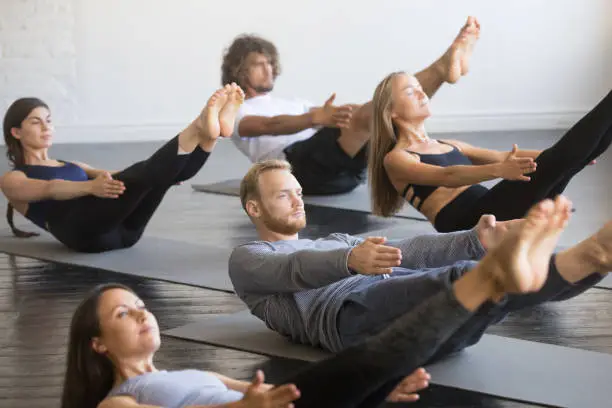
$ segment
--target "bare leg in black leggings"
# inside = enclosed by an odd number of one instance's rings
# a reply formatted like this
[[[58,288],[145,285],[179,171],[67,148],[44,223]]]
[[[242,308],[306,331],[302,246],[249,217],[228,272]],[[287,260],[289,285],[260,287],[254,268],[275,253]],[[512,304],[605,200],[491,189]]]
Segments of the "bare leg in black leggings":
[[[296,375],[282,382],[296,385],[302,396],[294,402],[296,408],[332,407],[339,408],[376,407],[384,402],[391,390],[407,375],[428,361],[447,340],[457,332],[483,304],[507,294],[536,292],[542,288],[547,279],[550,257],[560,234],[565,227],[569,215],[549,201],[546,205],[538,205],[529,212],[526,222],[508,234],[499,246],[488,253],[476,267],[454,282],[450,291],[442,291],[432,296],[419,306],[396,320],[379,334],[324,361],[310,366]]]
[[[205,163],[221,132],[221,127],[231,128],[237,110],[242,100],[241,90],[236,87],[217,91],[210,100],[200,116],[181,133],[166,143],[147,160],[136,163],[114,175],[115,179],[123,181],[126,191],[118,199],[108,199],[90,196],[68,201],[58,202],[49,222],[51,232],[64,244],[76,250],[88,252],[99,252],[113,249],[129,247],[137,242],[168,189],[177,183],[193,177]]]

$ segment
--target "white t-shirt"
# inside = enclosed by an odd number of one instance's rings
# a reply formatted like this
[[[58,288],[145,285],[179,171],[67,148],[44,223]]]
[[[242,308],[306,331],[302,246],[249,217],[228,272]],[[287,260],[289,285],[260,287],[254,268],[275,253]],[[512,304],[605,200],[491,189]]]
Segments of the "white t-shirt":
[[[288,135],[263,135],[255,137],[241,137],[238,132],[241,119],[246,116],[262,116],[271,117],[281,115],[301,115],[308,112],[314,105],[308,101],[297,99],[286,99],[267,94],[250,98],[245,100],[240,109],[236,118],[234,130],[231,139],[240,151],[248,157],[252,162],[256,162],[269,159],[286,159],[283,150],[288,146],[292,144],[309,138],[317,132],[318,128],[310,128],[294,134]]]

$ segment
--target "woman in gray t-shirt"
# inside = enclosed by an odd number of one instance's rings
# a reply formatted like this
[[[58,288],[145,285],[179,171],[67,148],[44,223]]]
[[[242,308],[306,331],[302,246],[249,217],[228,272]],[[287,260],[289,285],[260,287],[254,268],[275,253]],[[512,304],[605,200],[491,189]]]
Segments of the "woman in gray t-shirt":
[[[420,367],[435,351],[435,345],[467,320],[470,314],[445,292],[432,297],[431,302],[399,319],[380,334],[357,346],[348,349],[328,359],[309,366],[279,386],[263,383],[263,374],[259,370],[252,383],[239,381],[214,373],[191,369],[172,371],[157,370],[152,360],[161,343],[156,319],[145,307],[141,299],[129,288],[119,284],[107,284],[96,287],[76,310],[71,323],[67,367],[61,408],[137,408],[222,407],[226,408],[321,407],[331,406],[335,408],[377,406],[386,400],[399,401],[414,401],[419,397],[414,393],[428,386],[429,375]],[[419,334],[415,335],[408,327],[419,327]]]

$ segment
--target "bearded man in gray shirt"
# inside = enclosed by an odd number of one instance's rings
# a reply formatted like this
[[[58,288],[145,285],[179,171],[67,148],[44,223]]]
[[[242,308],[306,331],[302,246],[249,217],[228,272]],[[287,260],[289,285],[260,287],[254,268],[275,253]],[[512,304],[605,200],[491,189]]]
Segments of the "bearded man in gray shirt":
[[[492,215],[484,215],[472,230],[449,233],[435,233],[389,242],[383,237],[361,238],[339,233],[315,240],[299,239],[298,232],[307,225],[300,185],[292,174],[290,164],[281,160],[268,160],[254,164],[242,180],[240,194],[243,207],[257,229],[260,240],[235,247],[229,261],[229,273],[236,292],[255,316],[262,320],[269,328],[294,341],[337,352],[377,334],[397,319],[411,312],[426,301],[440,301],[440,310],[452,310],[458,290],[466,290],[473,294],[494,292],[500,281],[495,276],[495,263],[510,263],[501,247],[493,260],[478,268],[478,262],[504,239],[522,240],[521,233],[512,238],[513,231],[521,230],[529,219],[496,223]],[[572,248],[547,256],[545,281],[532,292],[522,290],[487,299],[454,334],[437,345],[432,359],[460,350],[478,342],[487,327],[500,321],[510,312],[545,302],[565,300],[581,293],[601,280],[606,272],[612,268],[612,223],[608,223],[595,234]],[[564,228],[570,216],[571,202],[561,195],[555,201],[547,200],[536,205],[531,211],[545,213]],[[521,243],[514,243],[515,252],[520,253]]]

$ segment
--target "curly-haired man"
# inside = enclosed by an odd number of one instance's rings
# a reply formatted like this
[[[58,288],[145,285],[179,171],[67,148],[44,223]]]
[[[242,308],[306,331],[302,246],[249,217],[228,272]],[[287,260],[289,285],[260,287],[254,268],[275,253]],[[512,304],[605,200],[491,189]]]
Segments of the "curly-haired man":
[[[302,186],[304,194],[311,195],[339,194],[351,191],[365,180],[367,165],[367,143],[370,137],[371,104],[334,106],[335,93],[320,107],[304,100],[280,98],[272,94],[275,80],[281,73],[278,50],[271,41],[255,35],[243,34],[236,37],[225,53],[222,64],[222,81],[223,85],[235,82],[244,90],[246,98],[237,115],[232,140],[241,152],[254,162],[270,159],[285,159],[291,164],[295,176]],[[454,83],[467,73],[473,47],[479,37],[480,27],[476,19],[470,16],[452,44],[440,58],[416,75],[426,94],[430,97],[445,83]]]

